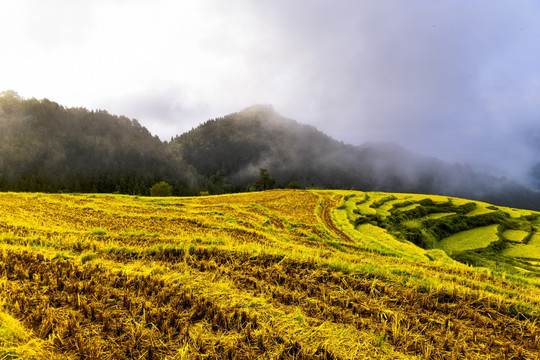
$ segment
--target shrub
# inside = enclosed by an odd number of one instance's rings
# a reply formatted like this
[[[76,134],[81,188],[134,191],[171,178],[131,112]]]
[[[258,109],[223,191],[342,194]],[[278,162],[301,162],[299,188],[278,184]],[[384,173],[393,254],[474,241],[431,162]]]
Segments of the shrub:
[[[154,184],[150,189],[150,195],[154,197],[159,197],[172,196],[172,186],[164,181]]]
[[[301,185],[297,182],[295,181],[290,182],[287,186],[287,189],[301,189]]]

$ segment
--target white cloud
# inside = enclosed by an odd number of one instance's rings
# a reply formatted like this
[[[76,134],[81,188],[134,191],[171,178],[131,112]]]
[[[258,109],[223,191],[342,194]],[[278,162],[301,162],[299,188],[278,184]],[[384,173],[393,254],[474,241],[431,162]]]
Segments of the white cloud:
[[[524,151],[520,139],[521,127],[538,128],[540,76],[537,70],[540,54],[536,43],[540,35],[540,8],[535,1],[494,2],[481,0],[452,2],[414,1],[361,2],[350,0],[329,1],[313,0],[254,2],[245,0],[125,1],[22,0],[0,3],[0,38],[2,46],[0,61],[1,90],[13,89],[26,97],[50,98],[64,105],[106,109],[113,113],[136,118],[153,132],[167,139],[208,119],[239,110],[254,103],[270,103],[284,115],[315,125],[336,138],[358,144],[368,140],[394,140],[407,148],[449,159],[492,162],[496,159],[513,172],[517,172],[514,158]],[[503,147],[496,146],[504,139],[513,139]],[[519,168],[524,169],[533,159],[528,159]]]

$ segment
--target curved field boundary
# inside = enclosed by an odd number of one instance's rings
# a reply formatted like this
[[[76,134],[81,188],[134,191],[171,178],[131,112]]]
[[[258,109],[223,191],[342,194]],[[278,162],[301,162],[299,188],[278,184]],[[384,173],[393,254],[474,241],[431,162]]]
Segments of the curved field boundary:
[[[319,217],[323,225],[329,230],[335,234],[339,238],[347,242],[352,243],[356,242],[347,234],[337,227],[333,220],[332,212],[341,202],[343,196],[338,194],[332,194],[319,192],[318,194],[320,198],[320,206]]]

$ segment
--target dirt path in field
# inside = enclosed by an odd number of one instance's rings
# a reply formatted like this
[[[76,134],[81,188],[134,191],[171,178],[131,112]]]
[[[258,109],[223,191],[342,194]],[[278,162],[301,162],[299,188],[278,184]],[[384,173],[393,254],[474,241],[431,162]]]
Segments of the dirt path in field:
[[[322,200],[321,208],[319,216],[321,220],[325,227],[331,231],[332,233],[346,242],[355,243],[355,241],[347,234],[337,227],[332,218],[332,210],[341,203],[342,195],[332,194],[320,193],[318,194]]]

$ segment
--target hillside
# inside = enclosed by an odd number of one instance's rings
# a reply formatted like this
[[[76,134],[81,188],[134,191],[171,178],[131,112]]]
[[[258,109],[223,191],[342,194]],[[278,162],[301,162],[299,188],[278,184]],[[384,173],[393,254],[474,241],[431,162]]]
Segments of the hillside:
[[[149,187],[158,181],[165,180],[174,184],[178,194],[187,188],[195,177],[189,168],[169,153],[165,144],[151,134],[138,121],[112,115],[104,111],[91,111],[81,108],[66,108],[50,100],[23,99],[13,92],[5,92],[0,95],[0,190],[24,191],[69,192],[114,192],[136,194],[147,194]]]
[[[244,187],[254,183],[259,167],[267,167],[279,183],[287,185],[290,181],[296,181],[305,186],[313,185],[324,187],[347,187],[366,182],[362,180],[364,171],[355,167],[347,168],[340,163],[350,164],[354,159],[354,147],[337,142],[311,126],[303,125],[280,116],[269,106],[253,106],[241,112],[229,115],[222,118],[208,121],[195,129],[176,138],[171,144],[182,155],[186,162],[192,165],[200,174],[209,177],[218,173],[226,177],[232,184]]]
[[[0,314],[0,355],[5,358],[172,359],[219,358],[332,359],[495,358],[499,357],[532,359],[540,357],[540,265],[539,213],[498,207],[461,199],[422,195],[337,191],[278,191],[189,198],[149,198],[114,195],[58,195],[11,193],[0,194],[0,263],[2,307]],[[486,259],[488,268],[474,268],[452,260],[444,251],[454,256],[464,253]],[[414,229],[434,240],[429,251],[405,240]],[[493,262],[494,256],[508,260]],[[459,218],[460,228],[451,220]]]
[[[498,178],[475,172],[468,165],[450,164],[430,157],[414,154],[396,145],[388,143],[367,143],[359,147],[338,142],[311,126],[303,125],[279,115],[269,106],[258,105],[221,118],[209,121],[178,137],[171,143],[171,147],[201,174],[222,183],[227,179],[228,185],[239,190],[254,183],[260,168],[266,168],[282,187],[294,181],[305,187],[314,187],[439,194],[469,198],[509,206],[540,210],[540,192],[533,191],[523,186]]]
[[[447,255],[460,262],[475,266],[482,266],[497,271],[536,277],[540,275],[540,213],[532,211],[500,207],[485,203],[457,198],[411,194],[375,193],[351,193],[344,198],[344,203],[335,212],[341,226],[352,233],[362,237],[375,229],[370,242],[370,248],[375,248],[382,252],[395,254],[396,247],[387,245],[388,234],[395,240],[409,242],[427,250],[426,256],[430,257],[430,251],[443,250]],[[402,252],[399,256],[407,256],[407,252]]]

